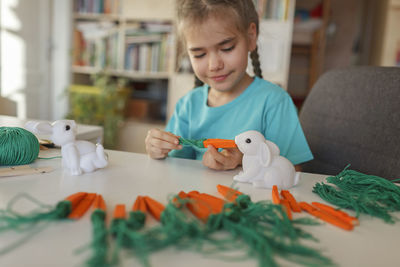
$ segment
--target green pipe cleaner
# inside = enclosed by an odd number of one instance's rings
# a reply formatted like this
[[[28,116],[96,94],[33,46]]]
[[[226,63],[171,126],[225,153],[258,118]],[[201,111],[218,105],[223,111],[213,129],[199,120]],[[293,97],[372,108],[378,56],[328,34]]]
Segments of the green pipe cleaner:
[[[180,137],[179,140],[179,144],[183,145],[184,146],[190,146],[200,148],[204,148],[204,144],[203,143],[206,138],[198,139],[187,139]]]
[[[139,259],[143,266],[150,266],[148,258],[148,253],[149,251],[145,237],[140,233],[138,231],[140,227],[140,222],[135,221],[138,215],[137,214],[139,211],[135,212],[130,212],[130,217],[128,220],[124,218],[114,218],[111,223],[110,232],[115,239],[115,245],[111,262],[113,266],[119,263],[118,255],[122,248],[127,248],[131,251],[135,251],[135,254]],[[144,219],[142,225],[144,225]]]
[[[307,266],[312,265],[316,266],[321,265],[328,266],[333,264],[331,260],[322,255],[316,250],[300,244],[299,238],[315,239],[309,234],[294,226],[294,224],[315,224],[314,220],[300,220],[291,222],[280,205],[275,205],[268,201],[252,202],[249,196],[245,195],[241,195],[236,198],[236,203],[229,203],[225,205],[222,213],[209,216],[207,224],[207,229],[211,234],[221,230],[231,233],[232,238],[228,238],[230,244],[241,241],[248,245],[248,257],[257,256],[259,262],[259,266],[277,266],[274,257],[276,255],[291,261]]]
[[[22,230],[26,228],[29,229],[35,224],[42,221],[51,221],[55,220],[64,219],[68,216],[72,209],[71,202],[67,200],[64,200],[57,203],[55,207],[54,206],[46,205],[40,202],[36,199],[25,193],[21,193],[23,194],[19,194],[9,201],[6,210],[0,210],[0,232],[8,230],[13,230],[18,231]],[[21,214],[13,210],[13,206],[23,198],[24,198],[39,206],[39,210],[35,210],[27,214]]]
[[[362,213],[370,215],[381,219],[388,223],[394,223],[397,219],[389,213],[400,210],[400,187],[392,183],[397,180],[390,181],[378,176],[364,174],[353,170],[348,169],[350,165],[347,165],[345,169],[335,176],[326,177],[326,182],[335,185],[333,186],[322,182],[314,185],[313,192],[317,194],[326,201],[344,209],[350,209],[355,211],[357,217]]]
[[[91,257],[87,260],[86,265],[93,267],[107,267],[112,265],[108,261],[107,257],[109,244],[108,243],[108,231],[106,225],[106,212],[101,209],[97,209],[93,211],[91,216],[93,240],[91,244],[92,250],[93,252]]]

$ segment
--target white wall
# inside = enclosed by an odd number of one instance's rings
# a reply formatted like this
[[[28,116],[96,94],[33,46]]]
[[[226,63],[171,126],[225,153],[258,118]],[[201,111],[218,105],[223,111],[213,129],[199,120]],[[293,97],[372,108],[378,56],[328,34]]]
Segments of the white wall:
[[[17,102],[17,115],[21,118],[33,118],[51,120],[62,118],[67,110],[67,98],[59,98],[69,82],[69,67],[70,21],[72,1],[54,0],[0,0],[1,43],[0,47],[1,59],[1,96]]]
[[[51,100],[53,104],[51,110],[51,119],[54,120],[64,118],[68,110],[68,100],[65,91],[70,83],[71,75],[70,76],[71,56],[71,37],[72,27],[71,23],[72,19],[72,1],[58,0],[53,0],[52,25],[51,33],[52,41],[51,80],[50,84],[51,92]]]

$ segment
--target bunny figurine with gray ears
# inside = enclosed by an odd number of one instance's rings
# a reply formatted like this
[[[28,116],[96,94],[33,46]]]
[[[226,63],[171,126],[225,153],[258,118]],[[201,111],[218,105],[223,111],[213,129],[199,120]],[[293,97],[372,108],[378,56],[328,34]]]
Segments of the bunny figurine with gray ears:
[[[80,175],[83,173],[87,173],[95,171],[97,169],[106,167],[108,163],[107,157],[101,144],[96,145],[88,141],[80,140],[75,140],[77,130],[75,121],[71,120],[59,120],[52,123],[40,121],[29,121],[25,124],[25,128],[30,131],[37,134],[47,134],[51,135],[51,140],[56,146],[60,146],[61,150],[63,167],[67,169],[72,175]]]
[[[280,156],[280,151],[277,145],[270,141],[266,140],[264,136],[259,131],[247,131],[235,137],[235,142],[239,149],[243,154],[242,164],[243,170],[233,178],[235,181],[251,183],[256,187],[271,188],[275,185],[280,189],[288,189],[296,185],[299,180],[299,172],[296,173],[294,166],[289,160],[284,157]]]

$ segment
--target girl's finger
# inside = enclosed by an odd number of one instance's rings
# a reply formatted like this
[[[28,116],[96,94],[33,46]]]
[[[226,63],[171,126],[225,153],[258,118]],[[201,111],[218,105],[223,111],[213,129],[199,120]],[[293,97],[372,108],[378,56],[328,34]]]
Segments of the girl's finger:
[[[211,154],[214,159],[214,160],[223,165],[226,165],[228,158],[224,155],[222,153],[218,152],[218,150],[212,146],[208,146],[208,150],[210,154]]]
[[[150,154],[152,158],[158,159],[165,158],[167,156],[168,152],[166,152],[166,150],[161,149],[153,146],[153,147],[150,148]]]
[[[157,129],[151,129],[148,134],[150,136],[156,139],[163,140],[172,144],[177,145],[179,144],[179,137],[169,132],[167,132]]]
[[[214,159],[214,158],[209,151],[210,150],[207,150],[204,155],[203,158],[203,165],[211,169],[218,170],[222,170],[223,168],[223,166]]]
[[[182,146],[175,143],[176,142],[171,143],[170,141],[163,139],[153,138],[150,140],[150,144],[155,147],[162,149],[181,149],[182,147]]]

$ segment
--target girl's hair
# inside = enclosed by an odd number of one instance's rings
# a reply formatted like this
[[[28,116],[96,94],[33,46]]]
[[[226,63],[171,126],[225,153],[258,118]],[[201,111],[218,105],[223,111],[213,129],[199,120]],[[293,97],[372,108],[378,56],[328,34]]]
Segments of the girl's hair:
[[[177,6],[177,11],[179,34],[180,32],[179,39],[183,41],[182,30],[183,24],[188,25],[186,24],[194,25],[198,23],[200,24],[212,16],[219,17],[224,15],[227,16],[233,15],[236,19],[236,25],[240,32],[247,35],[247,30],[252,22],[256,25],[257,36],[259,32],[259,20],[258,15],[253,3],[253,0],[178,0],[176,4]],[[257,46],[256,49],[250,53],[250,58],[252,63],[254,74],[262,79],[262,72],[261,70],[259,56]],[[203,85],[203,82],[198,79],[195,74],[195,87]]]

